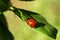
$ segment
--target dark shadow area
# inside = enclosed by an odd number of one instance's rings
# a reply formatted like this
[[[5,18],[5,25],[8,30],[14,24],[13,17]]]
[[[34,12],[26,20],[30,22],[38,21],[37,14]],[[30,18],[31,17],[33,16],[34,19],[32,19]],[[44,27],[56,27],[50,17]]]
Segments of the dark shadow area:
[[[11,5],[10,0],[0,0],[0,12],[4,12],[4,11],[8,10]]]
[[[22,1],[35,1],[33,0],[19,0]]]
[[[58,31],[55,27],[53,30],[51,30],[52,35],[50,36],[53,37],[55,39],[56,39]]]
[[[0,14],[0,26],[2,27],[0,27],[3,34],[4,40],[14,40],[14,38],[12,34],[9,30],[8,27],[5,17],[3,14]],[[0,40],[1,40],[1,39],[0,38]]]
[[[46,25],[43,23],[37,23],[36,29],[37,28],[39,27],[42,26],[44,27]]]

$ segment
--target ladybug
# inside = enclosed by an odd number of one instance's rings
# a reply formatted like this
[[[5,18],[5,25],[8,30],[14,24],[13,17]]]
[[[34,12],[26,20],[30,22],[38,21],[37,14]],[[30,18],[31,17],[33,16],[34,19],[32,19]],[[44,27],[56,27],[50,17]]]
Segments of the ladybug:
[[[28,18],[26,22],[27,22],[27,24],[33,28],[35,28],[37,24],[36,20],[32,18]]]

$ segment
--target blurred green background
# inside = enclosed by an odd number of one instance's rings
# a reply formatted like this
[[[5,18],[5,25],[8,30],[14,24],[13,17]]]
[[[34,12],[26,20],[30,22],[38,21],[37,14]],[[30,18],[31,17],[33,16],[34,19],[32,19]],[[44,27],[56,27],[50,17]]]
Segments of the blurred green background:
[[[12,5],[17,8],[20,8],[20,9],[25,9],[25,10],[28,10],[39,14],[42,15],[46,19],[48,23],[55,27],[58,30],[57,36],[56,36],[56,40],[60,40],[60,0],[36,0],[31,2],[22,2],[18,0],[11,0]],[[12,34],[14,38],[14,39],[10,39],[10,40],[55,40],[55,39],[52,38],[44,34],[45,33],[40,32],[33,29],[31,28],[26,24],[27,23],[21,20],[16,14],[14,14],[15,13],[9,10],[8,10],[4,12],[4,16],[5,16],[7,22],[8,30],[12,33],[10,35]],[[2,32],[0,31],[1,32],[1,40],[5,40],[3,39],[4,38]],[[5,38],[7,38],[7,37],[5,37]],[[8,40],[8,39],[5,39]],[[4,31],[5,32],[5,31]],[[6,35],[5,35],[6,36]]]

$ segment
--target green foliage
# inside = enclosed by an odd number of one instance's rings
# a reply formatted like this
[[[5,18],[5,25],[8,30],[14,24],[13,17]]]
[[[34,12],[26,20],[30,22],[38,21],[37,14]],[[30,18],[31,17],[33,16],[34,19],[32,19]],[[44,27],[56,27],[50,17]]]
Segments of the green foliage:
[[[25,14],[22,16],[20,16],[24,18],[22,19],[26,19],[27,21],[27,19],[32,17],[33,18],[37,21],[37,27],[35,28],[34,29],[40,32],[42,32],[47,35],[55,39],[56,38],[57,30],[56,28],[55,28],[45,20],[43,16],[42,16],[37,13],[32,12],[24,10],[19,10],[23,13],[21,14]],[[25,17],[23,17],[24,15]],[[18,12],[19,12],[19,11],[18,10]],[[26,21],[25,20],[25,22],[26,22]]]
[[[5,13],[4,11],[4,14],[8,24],[8,28],[9,30],[12,34],[14,38],[14,40],[41,40],[39,39],[44,40],[54,40],[54,39],[48,36],[46,35],[48,34],[43,33],[43,32],[30,27],[30,26],[27,25],[26,22],[19,18],[14,12],[10,11],[6,11]],[[10,14],[9,15],[9,13],[10,13]]]
[[[5,11],[11,6],[10,4],[10,0],[0,0],[0,12]]]
[[[52,7],[52,5],[50,4],[50,1],[48,1],[48,3],[47,3],[47,1],[43,1],[44,2],[44,4],[41,3],[41,6],[42,8],[40,8],[40,5],[39,6],[35,6],[37,10],[34,9],[37,13],[31,12],[31,11],[27,11],[28,10],[18,9],[18,8],[13,7],[14,8],[14,10],[11,10],[10,7],[12,5],[10,4],[10,0],[0,0],[0,38],[1,40],[40,40],[41,39],[41,40],[45,40],[46,37],[46,40],[55,40],[56,39],[56,36],[58,31],[54,26],[48,23],[47,20],[44,17],[39,14],[41,14],[44,13],[47,7],[48,12],[51,11],[48,8]],[[31,17],[34,18],[37,21],[37,25],[36,28],[32,28],[26,24],[26,22],[27,19]],[[35,1],[38,2],[37,4],[39,4],[41,2]],[[11,12],[14,12],[10,14],[7,14]],[[49,5],[48,6],[46,6],[49,3]],[[60,36],[58,32],[58,36]],[[7,11],[9,9],[10,11]],[[7,13],[5,13],[7,11]],[[42,13],[39,12],[42,12]],[[41,11],[41,10],[43,10]],[[42,7],[43,6],[43,7]],[[41,9],[41,10],[40,9]],[[57,12],[58,12],[58,11]],[[52,13],[53,13],[53,12]],[[2,13],[3,13],[3,14]],[[46,16],[46,15],[45,15]],[[56,23],[57,24],[57,23]],[[59,40],[59,39],[58,39]]]

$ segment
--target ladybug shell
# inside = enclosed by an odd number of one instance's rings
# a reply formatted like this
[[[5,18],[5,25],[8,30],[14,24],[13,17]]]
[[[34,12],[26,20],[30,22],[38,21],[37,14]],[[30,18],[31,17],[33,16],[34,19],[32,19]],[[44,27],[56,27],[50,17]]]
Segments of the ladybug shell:
[[[37,23],[36,22],[33,18],[28,18],[26,22],[27,22],[27,24],[33,28],[35,28]]]

